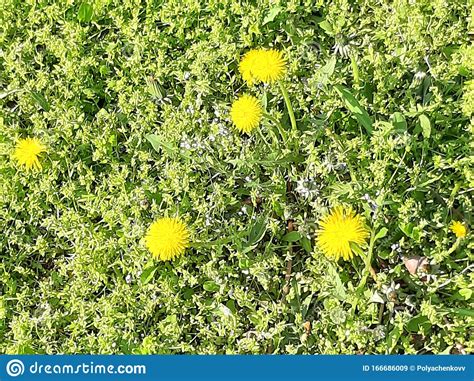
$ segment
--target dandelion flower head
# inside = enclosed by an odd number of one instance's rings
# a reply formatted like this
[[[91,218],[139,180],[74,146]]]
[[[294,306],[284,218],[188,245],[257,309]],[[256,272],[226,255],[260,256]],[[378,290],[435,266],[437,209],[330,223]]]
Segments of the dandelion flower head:
[[[27,138],[18,140],[13,155],[14,159],[22,166],[26,167],[27,170],[34,169],[39,170],[42,168],[41,164],[39,160],[39,156],[42,152],[46,151],[46,147],[36,138]]]
[[[162,261],[171,260],[184,253],[186,248],[189,247],[190,235],[188,228],[179,218],[171,218],[165,217],[157,220],[150,226],[145,237],[145,244],[154,257]]]
[[[261,103],[258,99],[250,95],[244,94],[237,100],[233,103],[231,109],[230,114],[232,121],[238,130],[244,133],[249,133],[259,125],[263,112]]]
[[[254,84],[256,82],[272,83],[282,79],[286,71],[286,60],[282,52],[274,49],[254,49],[246,53],[240,62],[239,69],[244,80],[250,85]]]
[[[453,221],[450,226],[450,230],[454,233],[457,238],[463,238],[465,237],[467,233],[467,229],[465,225],[462,222],[458,221]]]
[[[350,244],[352,242],[361,246],[365,245],[369,233],[364,224],[363,218],[354,212],[351,207],[336,206],[329,214],[321,219],[320,224],[320,228],[317,232],[317,244],[326,257],[338,261],[341,257],[345,260],[350,260],[354,254]]]

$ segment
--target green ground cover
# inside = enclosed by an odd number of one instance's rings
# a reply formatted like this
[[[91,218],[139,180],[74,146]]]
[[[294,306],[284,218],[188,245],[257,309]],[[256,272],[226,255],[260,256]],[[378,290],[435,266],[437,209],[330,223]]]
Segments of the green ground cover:
[[[87,3],[70,0],[1,0],[0,9],[0,353],[473,353],[474,285],[472,243],[472,141],[474,97],[473,3],[467,0],[291,0],[287,1],[183,0],[98,0]],[[369,234],[366,245],[352,247],[356,254],[350,261],[328,259],[316,242],[320,221],[337,205],[351,206],[363,219]],[[250,49],[279,49],[287,60],[283,83],[293,106],[297,128],[293,129],[279,85],[247,84],[239,71],[239,62]],[[156,261],[147,249],[144,237],[152,222],[164,216],[179,216],[191,232],[190,247],[174,261]],[[255,130],[243,135],[233,126],[230,116],[231,105],[244,92],[257,97],[268,115]],[[41,170],[27,170],[14,159],[15,144],[24,138],[36,138],[47,148],[40,156]],[[280,120],[286,140],[280,135],[275,123]],[[457,235],[449,228],[458,220]]]

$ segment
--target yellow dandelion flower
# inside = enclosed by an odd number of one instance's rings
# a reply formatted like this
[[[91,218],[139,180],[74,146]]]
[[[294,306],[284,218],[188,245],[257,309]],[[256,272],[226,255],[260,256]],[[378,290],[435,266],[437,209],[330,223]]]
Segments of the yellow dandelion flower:
[[[190,233],[186,225],[178,218],[169,218],[161,218],[154,222],[149,228],[145,238],[145,244],[154,257],[164,261],[173,259],[179,255],[183,254],[186,248],[189,247]]]
[[[256,80],[252,73],[252,71],[258,61],[258,58],[262,51],[263,50],[257,49],[253,49],[255,50],[251,50],[244,55],[239,65],[239,69],[241,74],[243,78],[248,84],[248,85],[252,85]]]
[[[263,112],[261,103],[258,99],[250,95],[244,94],[237,100],[232,104],[230,115],[233,122],[237,129],[240,131],[248,134],[259,125]]]
[[[40,170],[42,167],[38,157],[40,153],[46,151],[46,147],[36,138],[28,138],[24,139],[21,139],[17,142],[13,156],[17,161],[20,165],[25,166],[28,170],[33,169]]]
[[[266,83],[272,83],[282,79],[286,71],[286,60],[282,52],[272,49],[267,50],[265,49],[254,49],[245,54],[241,61],[239,68],[244,80],[250,85],[258,81]]]
[[[368,237],[369,233],[364,224],[363,218],[357,214],[349,207],[337,206],[332,210],[330,214],[322,218],[320,222],[320,228],[317,232],[317,243],[319,247],[328,258],[338,261],[341,257],[345,260],[350,260],[354,254],[349,243],[353,242],[361,246],[365,244]]]
[[[463,238],[465,237],[467,233],[467,229],[465,225],[461,222],[457,221],[453,221],[451,225],[450,226],[450,230],[454,233],[457,238]]]

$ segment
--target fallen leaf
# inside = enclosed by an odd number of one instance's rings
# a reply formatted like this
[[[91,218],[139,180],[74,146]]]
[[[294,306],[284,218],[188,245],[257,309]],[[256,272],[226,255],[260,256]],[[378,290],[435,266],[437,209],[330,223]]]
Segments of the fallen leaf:
[[[413,256],[409,257],[403,257],[402,259],[404,264],[411,275],[416,275],[419,270],[420,270],[426,273],[429,269],[429,262],[427,258],[425,257],[416,256]]]

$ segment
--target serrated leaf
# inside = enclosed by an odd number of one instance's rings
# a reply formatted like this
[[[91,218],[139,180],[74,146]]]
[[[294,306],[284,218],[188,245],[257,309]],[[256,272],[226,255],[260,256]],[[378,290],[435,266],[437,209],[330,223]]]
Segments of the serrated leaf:
[[[372,134],[372,127],[373,123],[372,120],[365,109],[361,106],[357,99],[353,96],[349,90],[339,85],[335,86],[335,88],[338,93],[344,101],[347,108],[354,116],[357,120],[366,130],[369,135]]]
[[[301,238],[302,237],[300,233],[296,231],[291,231],[284,235],[282,238],[283,241],[291,242],[295,242],[300,240]]]
[[[430,121],[426,115],[422,114],[419,117],[420,125],[422,130],[422,134],[425,139],[428,139],[431,135],[431,125]]]

